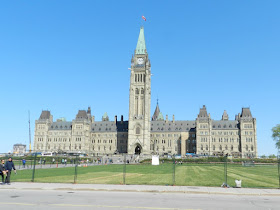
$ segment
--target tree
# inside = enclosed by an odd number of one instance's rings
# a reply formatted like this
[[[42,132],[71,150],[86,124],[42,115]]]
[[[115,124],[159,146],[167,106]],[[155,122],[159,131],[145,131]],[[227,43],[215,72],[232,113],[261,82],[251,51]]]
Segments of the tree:
[[[269,158],[276,158],[276,155],[274,154],[270,155],[269,154]]]
[[[279,151],[280,149],[280,124],[279,124],[274,127],[272,129],[273,134],[272,135],[274,141],[276,141],[276,147]]]

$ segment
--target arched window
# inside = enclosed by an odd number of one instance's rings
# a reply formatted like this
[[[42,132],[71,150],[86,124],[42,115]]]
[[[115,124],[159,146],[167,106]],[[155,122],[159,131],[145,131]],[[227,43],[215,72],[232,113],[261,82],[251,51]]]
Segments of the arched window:
[[[252,144],[251,149],[252,152],[254,149]]]
[[[206,150],[208,150],[208,145],[206,145]]]
[[[246,151],[248,151],[248,145],[246,145]]]
[[[137,88],[136,87],[135,94],[139,94],[139,89]]]
[[[165,147],[163,145],[163,151],[165,151]]]
[[[219,148],[220,150],[221,151],[222,151],[222,147],[221,144]]]
[[[144,90],[145,89],[141,88],[141,94],[144,94]]]
[[[228,150],[228,146],[226,144],[225,149],[226,150]]]
[[[136,134],[138,134],[139,136],[140,132],[140,127],[137,127],[136,130]]]
[[[231,145],[231,151],[233,151],[233,145]]]
[[[213,150],[215,150],[215,145],[213,145]]]
[[[201,150],[203,150],[203,145],[201,145]]]

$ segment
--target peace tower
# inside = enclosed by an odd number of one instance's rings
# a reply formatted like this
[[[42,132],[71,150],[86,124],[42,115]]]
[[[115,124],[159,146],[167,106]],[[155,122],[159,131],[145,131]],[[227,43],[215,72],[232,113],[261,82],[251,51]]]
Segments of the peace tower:
[[[128,154],[133,154],[137,153],[146,154],[150,154],[150,123],[151,87],[151,66],[146,47],[144,33],[144,29],[145,28],[141,27],[137,44],[135,52],[131,60],[130,88],[129,93],[129,114],[128,137]]]

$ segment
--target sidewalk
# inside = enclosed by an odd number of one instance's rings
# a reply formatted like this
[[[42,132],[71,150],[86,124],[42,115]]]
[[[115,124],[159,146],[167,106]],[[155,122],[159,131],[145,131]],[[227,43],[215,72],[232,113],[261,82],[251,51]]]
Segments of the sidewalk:
[[[200,194],[209,194],[232,195],[241,195],[264,196],[280,196],[280,189],[266,189],[244,188],[229,188],[209,187],[175,186],[168,186],[146,185],[115,185],[93,184],[74,184],[52,183],[33,183],[19,182],[15,182],[10,185],[0,185],[0,190],[10,189],[21,190],[53,190],[76,191],[74,190],[81,191],[114,191],[137,192],[142,192],[165,193],[177,193]]]

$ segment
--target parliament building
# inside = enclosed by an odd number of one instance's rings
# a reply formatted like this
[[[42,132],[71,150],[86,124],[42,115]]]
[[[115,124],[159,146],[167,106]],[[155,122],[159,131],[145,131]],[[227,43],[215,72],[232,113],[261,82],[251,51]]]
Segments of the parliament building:
[[[75,119],[71,121],[67,121],[61,118],[54,121],[50,111],[44,110],[35,122],[34,147],[34,152],[49,152],[80,153],[92,155],[107,155],[123,153],[132,154],[141,154],[148,155],[152,154],[167,155],[180,155],[183,157],[191,153],[195,153],[198,155],[209,155],[214,156],[231,155],[235,157],[257,157],[257,144],[256,119],[252,116],[250,108],[242,108],[241,112],[236,115],[234,120],[230,120],[226,111],[223,112],[220,120],[211,119],[210,113],[207,112],[206,106],[200,107],[196,120],[182,121],[175,120],[174,114],[170,120],[167,115],[164,117],[160,110],[158,102],[152,117],[151,114],[151,65],[146,48],[144,33],[144,28],[141,27],[135,52],[131,60],[130,86],[129,93],[129,120],[125,122],[122,115],[119,120],[116,115],[112,121],[105,112],[101,121],[96,121],[95,117],[92,115],[90,106],[87,110],[79,110]]]

